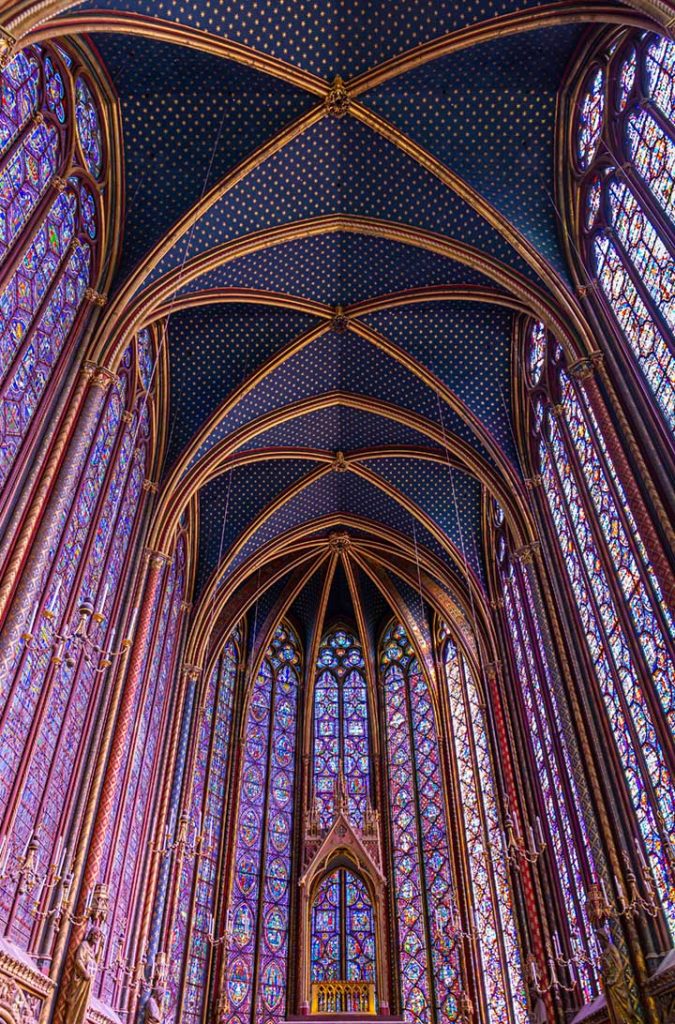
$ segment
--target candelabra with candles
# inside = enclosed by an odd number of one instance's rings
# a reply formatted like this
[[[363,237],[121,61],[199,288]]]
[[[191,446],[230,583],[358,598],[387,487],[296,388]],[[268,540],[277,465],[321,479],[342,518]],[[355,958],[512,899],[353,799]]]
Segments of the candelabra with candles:
[[[450,907],[436,907],[434,915],[434,938],[440,951],[444,953],[450,952],[458,942],[465,940],[473,940],[475,936],[475,911],[474,915],[474,929],[463,930],[461,919],[453,903]]]
[[[505,798],[505,813],[504,817],[506,846],[506,852],[509,862],[519,871],[522,860],[532,865],[537,863],[546,848],[546,842],[544,837],[540,817],[536,817],[536,836],[531,824],[527,828],[527,842],[522,836],[518,823],[517,816],[513,817],[510,812],[508,798]]]
[[[215,921],[213,916],[209,911],[208,918],[208,929],[207,936],[209,944],[213,947],[216,948],[224,944],[229,948],[233,938],[233,920],[231,908],[227,910],[226,921],[224,930],[222,934],[217,937],[215,933]]]
[[[553,932],[553,946],[547,941],[546,952],[546,967],[543,978],[540,974],[537,965],[537,961],[533,954],[529,955],[527,961],[527,970],[529,975],[531,987],[539,997],[551,991],[557,992],[562,991],[570,992],[574,990],[577,984],[576,971],[578,964],[576,954],[568,959],[563,954],[557,933]]]
[[[81,655],[88,664],[93,666],[96,673],[103,673],[112,665],[113,661],[126,653],[131,645],[138,609],[134,609],[129,629],[129,635],[121,641],[119,648],[115,648],[115,632],[113,628],[107,645],[103,644],[104,634],[98,635],[105,620],[105,606],[109,590],[108,583],[103,587],[97,607],[89,600],[83,599],[79,605],[78,618],[74,625],[67,623],[62,629],[58,629],[56,623],[58,602],[62,581],[58,580],[50,601],[42,610],[42,618],[45,622],[48,642],[52,649],[51,663],[57,666],[65,665],[72,669]],[[39,609],[36,605],[29,624],[21,635],[25,645],[29,646],[35,638]]]
[[[643,890],[641,894],[638,878],[632,868],[629,856],[624,849],[623,854],[625,866],[626,889],[620,879],[614,874],[614,884],[616,891],[616,903],[611,900],[603,878],[596,886],[601,893],[606,911],[605,917],[615,917],[632,918],[644,914],[653,918],[659,914],[658,899],[651,870],[643,854],[639,840],[636,836],[634,840],[640,869],[639,880]],[[591,890],[592,886],[589,890],[589,901]]]
[[[182,811],[175,834],[172,838],[170,827],[166,826],[165,833],[161,844],[155,843],[151,844],[154,851],[165,857],[177,850],[189,856],[211,856],[215,850],[212,818],[208,818],[208,829],[204,828],[205,823],[200,813],[196,821],[192,820],[188,811]]]

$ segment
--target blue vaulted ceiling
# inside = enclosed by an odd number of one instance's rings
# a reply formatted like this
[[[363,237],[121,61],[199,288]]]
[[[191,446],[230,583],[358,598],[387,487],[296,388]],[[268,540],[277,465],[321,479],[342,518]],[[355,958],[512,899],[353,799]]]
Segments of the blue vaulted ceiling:
[[[513,317],[529,287],[552,296],[570,289],[553,200],[556,96],[585,27],[581,9],[559,5],[566,22],[542,29],[539,17],[552,7],[537,0],[328,0],[87,0],[70,13],[84,19],[92,9],[121,15],[94,37],[119,96],[124,137],[126,221],[116,288],[213,186],[298,118],[315,110],[316,121],[242,176],[169,245],[162,259],[146,267],[135,295],[140,305],[167,273],[173,273],[168,330],[170,421],[164,481],[192,472],[217,443],[231,441],[232,458],[253,458],[200,488],[198,594],[220,563],[227,574],[293,528],[313,532],[315,520],[360,518],[415,539],[453,574],[462,573],[462,559],[483,584],[482,491],[487,473],[500,477],[506,490],[523,486],[512,425]],[[412,50],[410,69],[372,81],[343,118],[331,117],[323,101],[336,74],[353,90],[353,80]],[[366,480],[355,472],[327,473],[286,502],[287,490],[340,452],[357,459],[362,449]],[[462,471],[439,462],[439,427],[454,455],[457,438],[473,452]],[[189,47],[166,41],[165,27],[177,24],[193,34]],[[425,64],[415,48],[442,37],[445,49]],[[225,40],[242,49],[226,58],[202,51]],[[443,177],[445,169],[477,194],[461,197]],[[188,281],[184,265],[198,256],[204,261],[202,274]],[[321,324],[325,332],[297,352],[294,342]],[[307,617],[315,592],[295,601],[297,617]],[[588,0],[588,10],[601,18],[613,5]],[[267,305],[235,292],[243,289],[267,292]],[[379,598],[368,629],[378,629],[385,614]],[[494,276],[507,267],[519,301],[508,298],[509,281]],[[351,325],[329,323],[338,306],[345,309]],[[472,28],[472,45],[457,46],[462,30]],[[525,19],[518,34],[507,31],[513,15]],[[465,247],[462,261],[448,250],[456,242]],[[419,511],[414,528],[407,501]],[[375,115],[383,132],[363,121]],[[450,389],[456,409],[439,392]],[[463,554],[453,563],[450,542]],[[237,549],[253,522],[256,531]],[[363,576],[360,589],[375,591]]]

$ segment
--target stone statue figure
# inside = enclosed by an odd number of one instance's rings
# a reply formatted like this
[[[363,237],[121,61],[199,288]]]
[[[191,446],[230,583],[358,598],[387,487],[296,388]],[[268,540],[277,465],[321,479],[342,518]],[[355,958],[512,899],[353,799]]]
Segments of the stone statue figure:
[[[530,1024],[547,1024],[547,1013],[544,1001],[535,984],[529,982],[529,996],[530,1012],[529,1014]]]
[[[607,928],[596,928],[596,934],[600,950],[599,962],[610,1022],[610,1024],[642,1024],[642,1018],[629,964],[626,957],[614,944]]]
[[[91,927],[77,948],[74,959],[72,976],[68,993],[66,1011],[64,1024],[84,1024],[89,1004],[91,990],[98,966],[98,959],[102,937],[101,931],[96,927]]]
[[[164,990],[160,985],[155,985],[146,1003],[143,1018],[144,1024],[162,1024],[163,1018],[163,1014]]]

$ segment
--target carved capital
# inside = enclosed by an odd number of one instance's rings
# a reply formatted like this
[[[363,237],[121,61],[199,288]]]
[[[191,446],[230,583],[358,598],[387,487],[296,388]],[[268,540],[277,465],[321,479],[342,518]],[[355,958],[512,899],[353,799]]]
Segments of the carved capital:
[[[16,44],[16,38],[7,30],[0,26],[0,69],[6,68],[13,59],[14,55],[13,51]]]
[[[568,370],[569,374],[576,379],[583,380],[592,377],[603,361],[603,354],[599,351],[595,351],[586,356],[569,365]]]
[[[349,322],[349,318],[340,304],[334,308],[334,313],[331,325],[332,330],[337,333],[344,333],[348,328]]]
[[[150,566],[154,568],[159,568],[171,562],[171,557],[160,551],[150,548],[146,548],[144,552],[144,556],[147,560]]]
[[[142,486],[143,491],[147,493],[158,493],[159,485],[155,482],[148,479],[144,479]]]
[[[100,366],[94,363],[87,361],[84,365],[82,371],[83,375],[88,379],[91,386],[107,391],[111,385],[117,380],[117,375],[105,367]]]
[[[96,306],[101,307],[105,306],[108,300],[108,296],[106,294],[99,292],[89,286],[85,291],[84,296],[85,300]]]
[[[180,607],[181,612],[185,613],[189,613],[192,609],[192,603],[187,601],[182,601]]]
[[[33,117],[33,125],[37,127],[45,123],[45,119],[43,114],[41,111],[37,111]]]
[[[348,113],[351,101],[349,94],[340,75],[336,75],[331,84],[325,99],[325,105],[327,113],[331,116],[337,118],[342,118]]]
[[[58,175],[54,175],[51,180],[51,187],[58,193],[62,193],[66,188],[68,183],[66,179]]]
[[[197,681],[201,677],[202,673],[201,667],[194,665],[188,664],[183,665],[183,672],[187,679],[191,681]]]
[[[534,490],[542,485],[542,475],[536,474],[531,477],[525,479],[525,485],[528,490]]]
[[[126,424],[130,424],[133,420],[133,413],[129,410],[125,410],[121,415],[121,420]]]
[[[497,662],[487,664],[485,668],[486,674],[487,679],[491,682],[495,681],[498,678],[501,667],[501,662],[497,661]]]
[[[504,607],[504,602],[502,598],[498,597],[490,602],[490,606],[495,610],[500,609]]]
[[[515,550],[514,555],[522,564],[532,564],[540,545],[538,541],[534,541]]]
[[[565,410],[564,409],[564,405],[561,403],[551,404],[551,410],[555,415],[559,417],[563,415]]]
[[[595,279],[586,284],[577,287],[576,291],[579,296],[583,298],[591,292],[597,291],[598,287],[598,281]]]

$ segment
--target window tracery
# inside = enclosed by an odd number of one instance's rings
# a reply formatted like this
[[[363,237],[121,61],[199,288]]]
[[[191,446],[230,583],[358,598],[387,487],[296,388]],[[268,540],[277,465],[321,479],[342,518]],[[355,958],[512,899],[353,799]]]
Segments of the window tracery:
[[[571,379],[564,367],[556,346],[548,341],[547,371],[541,385],[530,392],[533,409],[533,448],[552,529],[557,541],[604,708],[609,720],[641,838],[671,931],[675,928],[675,908],[666,843],[675,833],[671,775],[665,750],[671,741],[673,724],[673,622],[648,559],[637,525],[581,381]]]
[[[0,117],[0,370],[0,487],[5,486],[54,374],[59,375],[76,338],[76,325],[82,311],[87,289],[96,283],[103,212],[99,195],[104,146],[97,102],[81,77],[76,80],[86,88],[86,103],[78,99],[75,112],[69,108],[77,65],[60,47],[32,47],[17,54],[1,74],[2,110]],[[91,158],[84,143],[79,157],[71,141],[73,119],[87,128]]]
[[[593,280],[598,280],[603,307],[623,348],[638,371],[671,433],[675,425],[675,311],[673,294],[674,254],[672,243],[675,205],[675,43],[648,33],[639,38],[630,37],[591,70],[581,90],[574,129],[582,258]]]
[[[363,826],[370,786],[368,703],[363,656],[358,638],[342,628],[324,637],[318,659],[314,695],[314,736],[313,759],[314,797],[321,827],[329,827],[333,822],[335,785],[341,765],[347,788],[350,820],[359,827]]]

